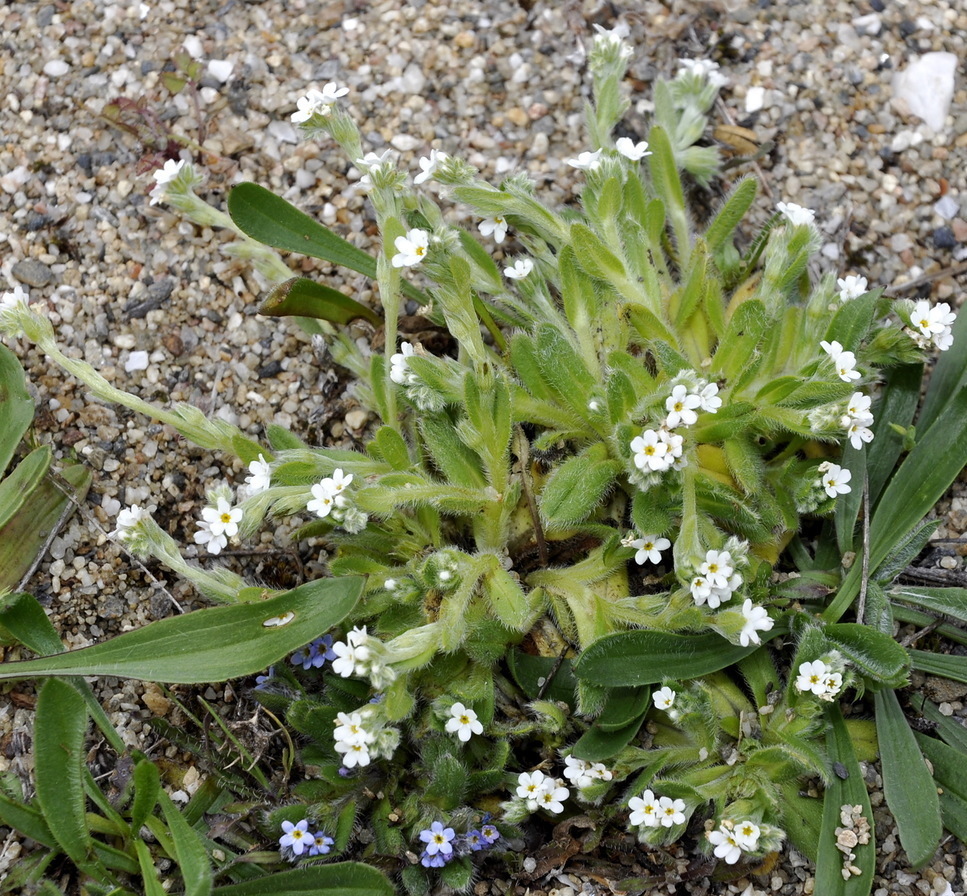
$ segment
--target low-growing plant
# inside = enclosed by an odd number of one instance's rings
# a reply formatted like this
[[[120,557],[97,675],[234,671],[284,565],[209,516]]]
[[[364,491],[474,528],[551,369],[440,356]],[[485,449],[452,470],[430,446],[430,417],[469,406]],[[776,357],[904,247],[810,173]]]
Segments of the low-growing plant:
[[[588,57],[595,98],[587,110],[590,148],[567,161],[585,176],[580,209],[549,210],[521,173],[491,187],[464,160],[433,150],[411,185],[388,154],[366,153],[336,84],[307,93],[293,116],[309,138],[335,139],[363,177],[384,243],[375,260],[255,184],[235,187],[225,217],[194,194],[201,177],[189,162],[166,165],[156,178],[155,195],[197,221],[233,228],[241,237],[232,247],[276,283],[262,312],[297,316],[357,378],[356,395],[379,419],[363,451],[316,447],[273,425],[265,445],[185,404],[159,410],[115,388],[89,366],[60,352],[51,324],[17,296],[4,297],[0,329],[25,335],[105,400],[118,401],[169,423],[198,445],[239,457],[250,469],[244,486],[212,488],[193,539],[213,555],[273,517],[300,515],[308,520],[294,536],[327,544],[337,603],[324,603],[319,582],[274,597],[224,569],[204,570],[186,560],[144,507],[122,511],[115,534],[136,556],[160,558],[225,606],[158,623],[90,649],[11,665],[0,677],[112,674],[166,681],[220,680],[277,665],[256,685],[255,696],[299,737],[304,774],[289,803],[268,810],[286,861],[348,854],[397,875],[407,892],[470,888],[480,859],[502,852],[528,819],[580,812],[594,824],[586,849],[618,825],[654,847],[685,839],[731,866],[756,867],[790,840],[817,863],[817,893],[869,893],[875,859],[872,812],[857,759],[882,757],[886,796],[912,864],[929,860],[945,826],[967,835],[967,797],[956,774],[967,740],[949,719],[931,738],[910,731],[895,695],[913,668],[965,681],[964,659],[896,643],[894,622],[967,617],[967,591],[892,585],[930,537],[922,519],[963,467],[967,412],[964,327],[944,304],[889,300],[860,277],[809,276],[819,241],[813,211],[785,202],[745,246],[736,231],[756,199],[753,178],[737,181],[709,222],[693,220],[682,178],[710,185],[720,173],[717,150],[702,143],[721,78],[712,63],[686,61],[674,80],[656,82],[648,142],[610,136],[628,105],[620,89],[631,50],[619,32],[599,32]],[[338,291],[289,274],[273,249],[322,257],[375,278],[382,314]],[[433,180],[445,197],[472,209],[485,242],[514,243],[521,254],[499,266],[484,243],[451,222],[425,183]],[[442,350],[400,336],[403,298],[420,301],[426,329],[450,334]],[[382,328],[383,353],[370,353],[345,331],[355,318]],[[924,357],[943,350],[914,429]],[[871,694],[875,723],[861,718],[864,695]],[[935,631],[963,642],[962,630],[946,624]]]

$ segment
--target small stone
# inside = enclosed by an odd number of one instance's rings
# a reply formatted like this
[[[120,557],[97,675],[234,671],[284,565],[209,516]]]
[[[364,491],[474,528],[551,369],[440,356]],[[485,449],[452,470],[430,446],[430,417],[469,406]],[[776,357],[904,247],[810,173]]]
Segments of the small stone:
[[[48,62],[43,66],[43,72],[49,77],[60,77],[66,74],[70,69],[69,63],[61,59],[56,59]]]
[[[912,114],[920,118],[935,132],[942,131],[954,92],[954,79],[958,61],[954,53],[935,52],[912,58],[904,70],[895,74],[893,80],[894,97],[903,102]]]
[[[955,198],[948,193],[935,203],[934,208],[934,212],[945,220],[948,220],[957,215],[960,209],[960,205]]]
[[[900,253],[913,247],[913,242],[909,235],[905,233],[899,233],[892,236],[890,240],[890,247],[893,252]]]
[[[208,62],[208,73],[214,78],[222,83],[226,83],[230,78],[234,68],[234,63],[228,60],[217,60],[213,59]]]
[[[350,430],[357,431],[361,430],[366,424],[369,418],[369,413],[362,409],[355,409],[348,412],[345,416],[345,423]]]
[[[758,86],[748,88],[745,99],[745,112],[752,113],[761,110],[765,104],[765,98],[766,92],[764,87]]]
[[[147,351],[135,351],[130,353],[124,365],[125,371],[130,372],[139,371],[147,369],[149,361],[149,356]]]
[[[397,134],[389,141],[393,147],[403,152],[413,151],[422,145],[422,141],[408,134]]]
[[[967,222],[958,217],[953,219],[951,223],[952,230],[957,241],[961,243],[967,242]]]
[[[953,715],[953,708],[951,704],[944,702],[938,706],[938,711],[943,715],[949,717]]]
[[[53,278],[53,274],[47,266],[34,259],[27,259],[16,262],[10,270],[17,280],[32,287],[39,288],[46,286]]]
[[[476,43],[476,37],[474,33],[470,31],[461,31],[454,36],[453,41],[458,47],[465,48],[472,48]]]
[[[527,124],[529,119],[527,113],[522,109],[518,107],[514,107],[506,113],[507,118],[516,126],[521,127]]]
[[[951,228],[946,226],[935,228],[933,235],[934,246],[939,249],[951,249],[957,247],[957,241]]]
[[[879,15],[874,12],[854,18],[852,22],[853,27],[858,34],[863,35],[875,36],[879,33],[882,27],[882,21]]]

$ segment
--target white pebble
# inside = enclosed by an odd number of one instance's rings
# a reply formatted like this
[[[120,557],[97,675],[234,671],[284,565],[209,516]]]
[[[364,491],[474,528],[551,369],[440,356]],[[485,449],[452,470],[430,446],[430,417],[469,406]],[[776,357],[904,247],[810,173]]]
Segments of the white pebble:
[[[193,59],[199,59],[203,53],[203,49],[201,41],[197,35],[188,35],[183,42],[182,46]]]
[[[944,219],[948,220],[956,216],[960,210],[960,203],[949,194],[947,194],[940,199],[934,206],[935,213]]]
[[[397,134],[389,141],[393,147],[401,151],[411,151],[416,149],[423,143],[419,139],[408,134]]]
[[[882,27],[882,22],[880,16],[874,12],[854,18],[851,23],[858,34],[865,35],[874,36],[879,33]]]
[[[69,71],[70,67],[68,63],[61,59],[55,59],[46,63],[43,68],[43,72],[49,77],[59,77],[64,75]]]
[[[920,118],[936,133],[943,129],[954,91],[954,80],[958,59],[953,53],[931,52],[919,57],[912,57],[907,67],[893,76],[893,90],[895,98],[902,100],[912,114]]]
[[[745,108],[746,112],[751,113],[761,110],[765,104],[765,98],[766,92],[764,87],[758,86],[748,88],[745,99]]]
[[[101,502],[101,508],[108,517],[112,518],[116,516],[121,509],[121,502],[115,498],[110,496],[103,496]]]
[[[129,354],[124,366],[127,372],[139,371],[147,369],[149,362],[149,356],[147,351],[134,351]]]
[[[208,73],[221,82],[226,83],[230,78],[234,68],[234,63],[228,60],[213,60],[208,61]]]

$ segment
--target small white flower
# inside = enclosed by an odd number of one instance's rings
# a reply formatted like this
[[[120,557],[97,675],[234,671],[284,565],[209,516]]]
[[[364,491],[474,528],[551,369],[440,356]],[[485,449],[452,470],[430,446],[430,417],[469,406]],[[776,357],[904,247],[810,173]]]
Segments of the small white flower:
[[[332,477],[328,477],[323,479],[320,484],[328,490],[332,495],[337,495],[343,492],[353,481],[353,474],[344,474],[342,469],[338,468],[333,471]]]
[[[337,655],[336,659],[332,661],[331,666],[334,672],[342,677],[346,678],[356,674],[358,657],[354,648],[351,644],[345,642],[337,641],[332,646],[332,651]]]
[[[128,541],[132,536],[132,530],[143,520],[150,519],[150,512],[136,504],[121,510],[118,514],[116,521],[116,528],[109,534],[118,538],[122,541]]]
[[[20,284],[16,284],[12,291],[6,292],[0,298],[0,310],[7,311],[14,311],[22,308],[26,309],[29,304],[29,294]]]
[[[699,572],[713,588],[728,588],[729,580],[734,571],[731,554],[727,551],[707,550],[705,561],[700,565]]]
[[[496,215],[484,219],[479,225],[480,232],[485,236],[493,235],[494,241],[498,244],[502,243],[505,238],[509,228],[507,222],[502,216]]]
[[[349,768],[366,766],[370,764],[371,758],[368,747],[369,745],[365,743],[355,743],[337,742],[335,745],[335,751],[342,754],[342,762],[344,767]]]
[[[756,824],[749,820],[743,821],[735,821],[732,834],[735,841],[741,848],[747,851],[755,851],[760,837],[760,829]]]
[[[231,538],[238,534],[238,523],[242,520],[243,512],[240,508],[233,508],[228,498],[220,497],[215,507],[205,507],[202,511],[203,520],[207,523],[213,536],[219,536],[224,535]]]
[[[610,781],[612,777],[612,772],[599,762],[592,763],[588,761],[571,756],[566,756],[564,775],[576,789],[582,790],[592,786],[596,780]]]
[[[772,630],[775,621],[768,615],[768,611],[763,607],[754,605],[751,599],[746,598],[743,604],[742,613],[745,619],[745,623],[739,635],[740,645],[744,647],[761,643],[758,632]]]
[[[700,406],[703,411],[714,413],[722,406],[722,399],[718,397],[718,387],[716,383],[708,383],[697,393],[700,400]]]
[[[245,485],[249,496],[261,493],[271,487],[271,466],[260,453],[257,460],[251,462],[248,466],[249,474],[245,480]]]
[[[212,532],[210,524],[204,520],[197,523],[199,530],[193,536],[194,542],[199,545],[205,546],[208,553],[215,555],[219,554],[228,545],[228,538],[224,533],[216,534]]]
[[[424,259],[429,246],[429,234],[424,230],[414,227],[406,235],[397,237],[394,242],[397,252],[392,259],[392,265],[397,268],[405,266],[410,267],[420,264]]]
[[[728,83],[728,79],[720,73],[718,64],[710,60],[704,59],[689,59],[681,58],[677,61],[681,65],[675,77],[681,77],[687,74],[706,79],[715,87],[721,87]]]
[[[315,484],[311,487],[311,493],[313,498],[307,502],[306,507],[307,511],[314,513],[320,518],[324,518],[328,516],[336,506],[335,495],[325,484],[325,479],[322,482]]]
[[[592,152],[581,152],[578,157],[566,160],[568,165],[577,169],[586,171],[596,169],[600,164],[600,159],[603,151],[599,149]]]
[[[441,163],[448,159],[448,155],[435,149],[431,149],[429,157],[421,157],[418,162],[421,169],[421,173],[415,176],[414,181],[417,185],[425,182],[434,175]]]
[[[714,847],[714,855],[731,865],[737,863],[740,859],[742,850],[733,833],[729,828],[722,824],[719,828],[706,834],[709,841]]]
[[[689,586],[694,600],[697,606],[703,606],[712,594],[712,586],[702,575],[697,575],[692,578]]]
[[[842,345],[837,341],[828,342],[824,340],[820,342],[820,346],[830,357],[839,377],[845,382],[861,378],[860,372],[855,369],[856,360],[853,352],[844,350]]]
[[[168,159],[165,163],[163,167],[154,171],[153,175],[155,182],[150,191],[149,205],[154,205],[161,201],[165,198],[166,186],[176,178],[187,161],[183,159],[177,161]]]
[[[733,594],[742,584],[742,578],[740,574],[733,573],[726,584],[721,586],[712,586],[707,598],[708,607],[713,609],[718,608],[722,602],[728,601],[732,598]]]
[[[347,633],[346,640],[355,650],[357,660],[365,661],[369,658],[370,652],[369,648],[370,636],[367,630],[367,626],[355,627]]]
[[[652,154],[648,149],[648,144],[645,140],[636,144],[630,137],[621,137],[616,140],[615,147],[620,154],[632,161],[638,161],[643,158]]]
[[[916,328],[913,332],[914,338],[923,337],[932,340],[937,350],[946,351],[954,341],[951,327],[957,317],[951,310],[949,304],[943,303],[933,306],[926,300],[918,300],[915,305],[911,318],[911,325]]]
[[[545,778],[540,792],[537,798],[538,807],[555,814],[561,814],[564,810],[563,802],[569,797],[570,793],[567,787],[563,786],[559,779]]]
[[[684,812],[686,805],[683,799],[674,799],[664,796],[659,798],[659,813],[661,825],[665,827],[671,827],[678,824],[683,824],[686,819]]]
[[[641,797],[632,797],[628,804],[631,811],[628,822],[633,826],[659,827],[661,823],[660,808],[659,801],[650,789],[646,789]]]
[[[297,111],[291,115],[291,121],[298,123],[304,123],[317,114],[325,116],[331,113],[332,107],[338,99],[348,93],[349,89],[345,87],[339,87],[335,82],[328,82],[321,91],[314,89],[309,89],[304,97],[297,99]]]
[[[613,29],[607,29],[602,26],[594,23],[593,27],[596,32],[595,40],[602,40],[619,46],[630,34],[630,27],[624,22],[619,21]]]
[[[653,693],[652,698],[655,706],[659,709],[666,711],[672,708],[675,702],[678,693],[668,686],[664,686],[657,691]]]
[[[504,275],[510,279],[521,280],[527,277],[532,271],[534,267],[533,261],[527,258],[516,259],[513,266],[508,266],[504,268]]]
[[[864,277],[853,275],[848,276],[837,280],[837,285],[840,289],[839,298],[841,302],[846,302],[864,295],[868,290],[868,280]]]
[[[834,463],[825,462],[818,467],[821,474],[820,483],[829,497],[834,498],[838,495],[848,493],[852,490],[849,484],[851,477],[851,472]]]
[[[842,674],[837,672],[831,672],[826,675],[824,680],[826,689],[826,693],[822,695],[824,699],[831,700],[842,688],[843,683]]]
[[[799,667],[798,674],[795,684],[796,689],[801,692],[810,692],[817,696],[822,696],[828,691],[827,680],[832,671],[820,659],[815,661],[802,663]]]
[[[850,442],[854,449],[860,450],[863,444],[871,442],[874,437],[873,431],[866,426],[854,421],[848,428],[847,433]]]
[[[653,535],[646,535],[631,541],[627,545],[636,549],[635,560],[637,564],[642,565],[647,561],[656,564],[661,563],[661,552],[668,549],[671,545],[670,539]]]
[[[518,797],[526,801],[528,808],[532,811],[536,810],[538,805],[538,801],[544,788],[545,776],[542,771],[536,770],[530,773],[520,773],[518,777],[518,785],[516,789],[516,793]]]
[[[806,208],[793,203],[778,202],[777,209],[789,222],[795,226],[812,225],[815,219],[815,211]]]
[[[668,451],[668,443],[662,440],[657,432],[649,429],[644,431],[641,435],[632,440],[630,445],[636,467],[644,471],[661,471],[666,469],[670,466],[671,458],[666,458]]]
[[[458,702],[450,708],[451,718],[446,722],[445,729],[448,733],[455,733],[461,742],[467,742],[473,734],[482,734],[483,728],[475,711]]]
[[[371,171],[375,168],[380,166],[386,162],[392,154],[392,150],[388,149],[379,154],[372,152],[367,153],[361,158],[355,159],[353,163],[357,169],[365,171]]]
[[[700,395],[689,393],[685,385],[680,384],[673,387],[671,395],[666,399],[665,406],[668,413],[665,424],[669,429],[673,429],[682,424],[689,426],[694,424],[697,420],[696,409],[700,408],[701,400]]]
[[[358,712],[348,715],[340,711],[336,720],[339,724],[334,730],[334,739],[336,743],[357,744],[369,744],[375,742],[375,736],[365,730],[363,718]]]
[[[400,352],[391,356],[391,360],[390,379],[394,382],[401,385],[408,384],[414,384],[417,380],[416,376],[409,370],[407,360],[409,357],[413,356],[414,352],[413,346],[408,342],[402,342],[400,346]]]
[[[855,392],[850,398],[847,404],[846,413],[843,419],[846,427],[853,423],[858,423],[864,426],[868,426],[873,424],[874,420],[871,410],[871,398],[860,392]]]

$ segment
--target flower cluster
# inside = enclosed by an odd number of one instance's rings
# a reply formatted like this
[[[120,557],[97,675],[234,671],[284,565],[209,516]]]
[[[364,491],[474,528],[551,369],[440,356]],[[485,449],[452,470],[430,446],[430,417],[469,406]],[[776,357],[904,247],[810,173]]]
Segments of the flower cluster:
[[[710,609],[716,609],[724,602],[730,600],[734,592],[742,585],[743,577],[735,568],[735,562],[730,552],[711,549],[706,552],[705,560],[698,566],[697,574],[691,578],[689,587],[696,605],[701,606],[707,604]]]
[[[602,762],[593,762],[568,755],[565,759],[564,777],[579,791],[585,790],[593,786],[598,781],[611,782],[613,775]]]
[[[202,510],[202,520],[197,522],[198,530],[193,537],[196,544],[205,546],[208,553],[216,555],[226,548],[229,540],[237,535],[243,512],[241,508],[233,506],[229,497],[222,493],[216,494],[209,495],[211,503]]]
[[[291,115],[291,121],[297,123],[304,123],[308,121],[314,116],[327,116],[331,114],[332,108],[337,100],[349,92],[348,88],[339,86],[333,82],[329,82],[321,90],[309,89],[306,95],[297,101],[297,111]]]
[[[870,427],[874,424],[874,419],[871,410],[871,399],[862,393],[857,392],[852,395],[847,404],[846,410],[841,419],[842,425],[846,428],[848,437],[854,449],[860,449],[864,443],[869,443],[875,437]]]
[[[683,799],[675,799],[665,796],[657,797],[651,789],[646,789],[641,797],[632,797],[629,801],[629,807],[632,811],[629,817],[629,823],[634,827],[644,826],[649,828],[664,827],[672,827],[686,822],[686,805]]]
[[[303,819],[298,822],[283,821],[281,825],[283,833],[279,840],[280,852],[287,858],[294,861],[303,855],[310,856],[324,855],[329,853],[335,841],[322,830],[310,834],[308,819]]]
[[[569,797],[570,793],[561,780],[547,776],[538,769],[530,773],[525,772],[518,775],[518,784],[516,790],[517,797],[524,802],[528,811],[533,812],[539,809],[544,809],[554,814],[559,814],[563,812],[563,801]]]
[[[761,832],[760,827],[750,820],[738,820],[723,819],[716,830],[708,831],[706,835],[708,840],[714,847],[714,855],[731,865],[738,862],[743,852],[753,853],[757,851]]]
[[[923,299],[916,302],[910,315],[910,326],[904,330],[916,343],[922,349],[933,347],[941,351],[949,349],[953,342],[952,325],[956,318],[948,303],[942,303],[932,306],[928,300]]]
[[[332,636],[327,634],[319,638],[292,654],[290,661],[293,665],[300,666],[305,670],[322,667],[326,661],[335,661],[338,656],[332,648],[333,642]]]
[[[839,298],[841,302],[846,302],[864,295],[868,290],[868,280],[864,277],[854,275],[850,275],[844,278],[837,279],[837,285],[840,291]]]
[[[796,689],[802,693],[810,693],[827,702],[832,701],[843,688],[843,675],[821,660],[810,661],[800,664],[795,684]]]
[[[335,750],[342,755],[343,766],[348,769],[367,766],[371,761],[370,748],[376,741],[376,733],[366,729],[362,714],[358,712],[348,714],[340,712],[336,718],[337,725],[334,730]]]
[[[434,821],[429,828],[422,830],[419,835],[420,840],[425,846],[419,858],[421,865],[428,868],[437,868],[445,866],[448,862],[457,857],[489,849],[496,843],[500,836],[495,826],[487,822],[478,829],[472,829],[461,835],[457,834],[452,827],[446,827],[440,821]]]
[[[396,676],[394,670],[387,663],[386,647],[379,640],[371,636],[364,625],[362,628],[356,627],[346,634],[346,641],[337,641],[331,645],[331,651],[335,657],[332,661],[332,671],[344,678],[354,676],[367,677],[376,689],[380,689],[392,683]]]
[[[330,517],[350,533],[362,531],[368,521],[368,517],[354,505],[348,495],[347,490],[354,478],[352,474],[344,474],[342,469],[336,468],[331,477],[324,477],[320,482],[313,485],[310,490],[312,497],[306,504],[306,509],[321,518]]]

